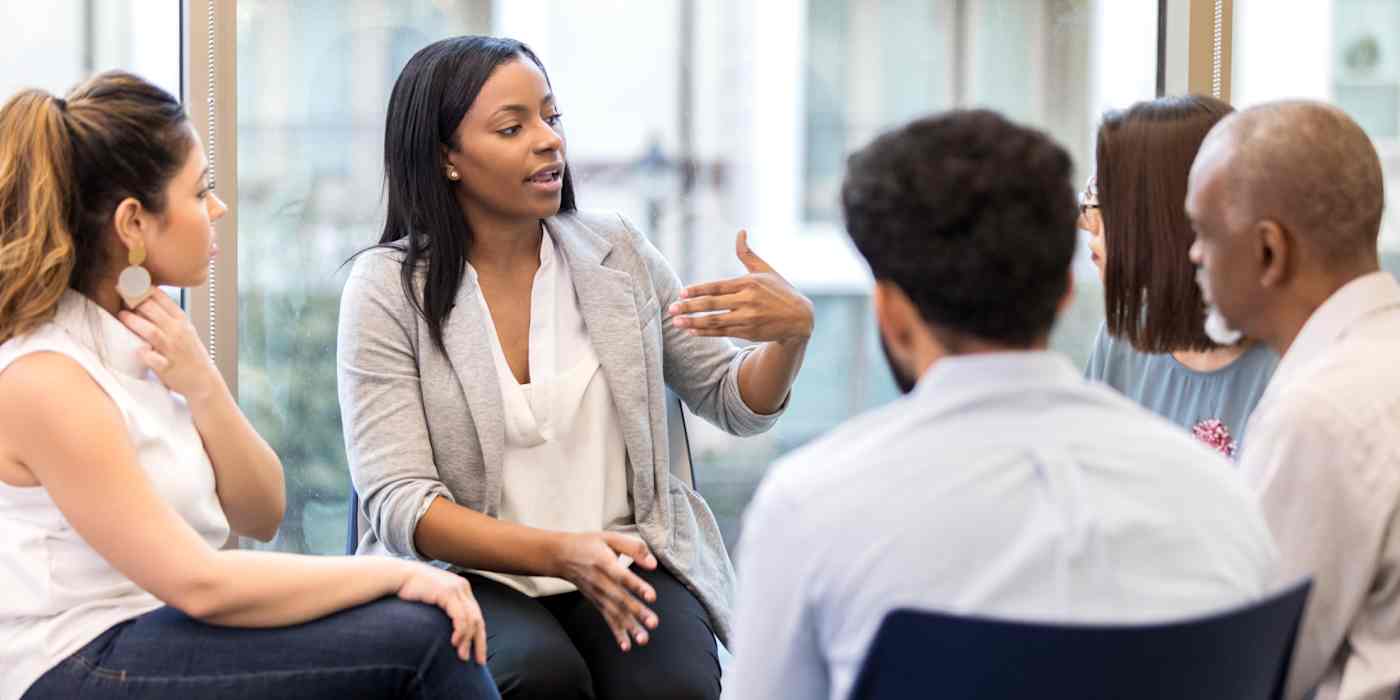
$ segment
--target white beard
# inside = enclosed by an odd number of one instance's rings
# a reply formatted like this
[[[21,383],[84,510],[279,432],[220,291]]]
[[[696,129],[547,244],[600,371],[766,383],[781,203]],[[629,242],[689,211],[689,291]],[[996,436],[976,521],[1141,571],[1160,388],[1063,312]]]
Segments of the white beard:
[[[1224,346],[1232,346],[1238,344],[1244,337],[1243,333],[1231,327],[1223,315],[1213,306],[1208,306],[1204,327],[1205,334],[1215,343]]]
[[[1205,276],[1203,269],[1198,268],[1195,276],[1197,284],[1206,302],[1207,312],[1204,324],[1204,330],[1207,336],[1212,342],[1224,346],[1232,346],[1240,342],[1244,338],[1243,333],[1231,327],[1229,322],[1210,301],[1212,297]]]

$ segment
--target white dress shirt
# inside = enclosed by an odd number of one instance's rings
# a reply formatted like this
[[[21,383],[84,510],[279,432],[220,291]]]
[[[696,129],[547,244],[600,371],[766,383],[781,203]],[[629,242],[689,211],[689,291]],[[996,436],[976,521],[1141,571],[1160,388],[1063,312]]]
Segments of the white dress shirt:
[[[1295,649],[1287,696],[1299,699],[1320,682],[1318,699],[1394,698],[1400,683],[1400,285],[1387,273],[1373,273],[1346,284],[1312,314],[1282,360],[1250,423],[1250,443],[1241,457],[1241,471],[1249,487],[1256,492],[1279,546],[1284,577],[1313,576],[1314,584]]]
[[[43,486],[17,487],[0,482],[0,700],[17,699],[44,673],[113,626],[163,606],[161,601],[117,570],[76,532]],[[184,398],[170,391],[142,365],[138,352],[144,342],[88,298],[72,290],[64,292],[54,319],[29,333],[0,344],[0,372],[25,355],[40,352],[60,353],[81,365],[121,412],[141,470],[155,489],[211,548],[222,547],[229,534],[229,525],[216,492],[214,471]]]
[[[739,551],[739,590],[733,664],[725,675],[726,698],[847,698],[868,646],[885,614],[896,607],[910,607],[1015,619],[1064,622],[1144,622],[1180,618],[1242,603],[1266,594],[1273,585],[1277,554],[1262,517],[1230,463],[1183,431],[1110,390],[1082,379],[1066,359],[1046,351],[946,357],[929,369],[912,394],[850,422],[781,461],[766,478],[747,514]]]
[[[611,391],[583,321],[568,265],[546,229],[541,241],[540,266],[533,281],[529,338],[530,384],[518,384],[503,351],[483,293],[475,296],[483,306],[484,332],[489,333],[504,410],[505,444],[500,519],[547,530],[577,532],[607,530],[635,534],[636,528],[628,487],[626,447]],[[477,571],[535,598],[576,590],[572,583],[556,578],[509,575]],[[468,266],[474,284],[477,272]]]

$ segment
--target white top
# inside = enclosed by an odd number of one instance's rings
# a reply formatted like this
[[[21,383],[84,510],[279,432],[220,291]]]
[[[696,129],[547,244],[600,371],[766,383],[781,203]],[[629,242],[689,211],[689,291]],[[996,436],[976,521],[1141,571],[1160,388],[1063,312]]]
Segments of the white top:
[[[18,699],[37,678],[112,626],[162,606],[162,602],[118,572],[75,532],[43,487],[16,487],[0,482],[0,700]],[[57,352],[78,362],[110,397],[124,417],[141,466],[154,487],[212,548],[223,546],[230,528],[216,493],[213,470],[184,399],[168,389],[143,367],[136,352],[143,343],[114,317],[71,289],[63,295],[55,319],[28,334],[0,344],[0,373],[20,357],[37,352]]]
[[[1373,273],[1343,286],[1312,314],[1282,360],[1251,421],[1249,444],[1241,456],[1240,468],[1248,486],[1256,493],[1280,548],[1284,576],[1313,576],[1314,583],[1293,657],[1287,697],[1300,698],[1321,681],[1317,698],[1394,698],[1400,685],[1400,370],[1400,284],[1388,273]]]
[[[746,517],[739,553],[739,590],[733,665],[726,671],[725,698],[845,699],[883,616],[894,608],[907,607],[1034,621],[1113,623],[1164,621],[1240,604],[1271,592],[1278,555],[1261,515],[1229,462],[1176,427],[1101,385],[1084,381],[1066,359],[1043,351],[942,358],[926,373],[913,393],[856,419],[780,461],[762,483]]]
[[[585,326],[568,265],[546,229],[541,241],[539,266],[532,288],[529,345],[530,385],[518,384],[505,357],[483,293],[475,295],[483,306],[485,331],[490,333],[504,411],[505,441],[500,519],[548,530],[578,532],[608,530],[636,534],[636,525],[629,494],[625,444],[610,388]],[[575,591],[572,583],[557,578],[517,576],[477,571],[535,597]],[[476,271],[469,266],[472,284],[476,284]]]

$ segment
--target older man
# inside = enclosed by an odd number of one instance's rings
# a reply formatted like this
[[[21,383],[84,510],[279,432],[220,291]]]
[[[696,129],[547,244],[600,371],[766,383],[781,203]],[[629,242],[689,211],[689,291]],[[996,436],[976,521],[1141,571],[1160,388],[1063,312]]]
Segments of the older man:
[[[1191,254],[1209,305],[1207,330],[1223,341],[1240,332],[1269,343],[1283,358],[1252,419],[1240,469],[1262,504],[1283,556],[1284,576],[1314,576],[1315,585],[1298,640],[1287,693],[1290,698],[1302,697],[1318,686],[1318,698],[1393,698],[1400,683],[1400,284],[1378,266],[1378,237],[1384,201],[1382,173],[1376,152],[1362,129],[1342,112],[1317,102],[1282,102],[1249,109],[1220,122],[1204,142],[1191,173],[1186,208],[1197,235]]]

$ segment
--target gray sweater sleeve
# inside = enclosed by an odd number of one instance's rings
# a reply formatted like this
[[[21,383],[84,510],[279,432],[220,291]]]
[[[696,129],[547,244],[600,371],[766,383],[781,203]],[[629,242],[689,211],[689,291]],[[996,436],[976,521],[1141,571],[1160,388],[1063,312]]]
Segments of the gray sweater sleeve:
[[[414,547],[414,535],[419,521],[433,495],[452,500],[450,492],[440,478],[433,456],[424,410],[417,359],[416,316],[401,287],[398,258],[390,251],[372,250],[357,258],[342,294],[338,330],[337,367],[338,389],[349,468],[370,528],[389,552],[398,556],[425,559]]]
[[[744,360],[757,346],[740,348],[729,339],[693,336],[672,324],[666,317],[666,309],[677,300],[684,288],[678,276],[657,249],[623,217],[619,217],[633,245],[643,260],[657,296],[659,320],[662,324],[664,381],[694,413],[729,433],[738,436],[749,436],[764,432],[771,428],[785,411],[789,399],[773,414],[757,414],[741,398],[738,381],[739,370]]]

